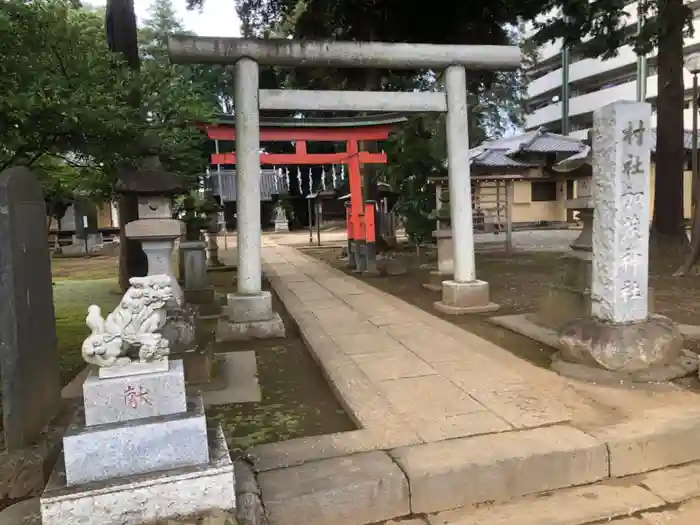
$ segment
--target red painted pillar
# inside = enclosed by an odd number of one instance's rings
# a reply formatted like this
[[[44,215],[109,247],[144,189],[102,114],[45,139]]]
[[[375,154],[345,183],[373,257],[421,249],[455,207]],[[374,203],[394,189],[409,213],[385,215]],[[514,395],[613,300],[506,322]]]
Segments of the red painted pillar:
[[[351,199],[348,199],[345,203],[346,217],[347,239],[347,248],[348,260],[347,264],[348,268],[353,269],[356,267],[356,263],[354,249],[355,249],[354,242],[354,234],[352,217],[351,208]]]
[[[364,215],[364,209],[359,155],[358,144],[357,140],[352,139],[347,141],[348,167],[348,171],[349,181],[351,206],[350,204],[353,239],[351,244],[354,254],[355,270],[359,272],[364,271],[365,267],[364,246],[365,242]]]
[[[364,274],[370,276],[379,274],[376,262],[376,257],[377,253],[375,231],[375,225],[376,201],[367,201],[364,206],[364,220],[366,245],[365,246],[365,265]]]

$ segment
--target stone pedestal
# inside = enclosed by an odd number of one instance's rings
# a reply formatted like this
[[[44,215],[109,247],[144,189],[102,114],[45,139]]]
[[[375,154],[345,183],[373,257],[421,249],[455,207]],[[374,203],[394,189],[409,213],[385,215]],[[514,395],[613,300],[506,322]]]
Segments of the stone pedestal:
[[[218,315],[221,309],[216,300],[214,288],[208,284],[206,261],[206,243],[202,241],[186,241],[180,243],[179,249],[181,254],[183,271],[181,276],[184,284],[184,299],[186,303],[196,306],[199,317],[206,317]]]
[[[454,261],[452,235],[451,229],[438,229],[433,232],[436,239],[437,245],[437,270],[430,272],[429,282],[422,284],[424,288],[437,292],[442,291],[442,282],[453,279],[454,267]]]
[[[207,231],[205,234],[206,244],[207,266],[211,268],[215,268],[223,266],[223,264],[219,258],[218,233],[216,229],[212,228],[213,231]]]
[[[442,284],[442,301],[438,301],[434,303],[434,307],[439,311],[445,314],[456,315],[492,312],[499,309],[499,305],[490,301],[489,284],[484,281],[477,280],[470,282],[444,281]]]
[[[289,227],[288,220],[285,211],[281,207],[277,207],[276,215],[275,220],[275,232],[280,233],[289,232]]]
[[[227,510],[235,507],[234,473],[221,427],[208,430],[201,395],[185,396],[184,369],[181,361],[170,361],[164,372],[162,363],[144,364],[136,368],[128,366],[111,370],[108,378],[93,371],[84,384],[85,404],[78,411],[63,439],[64,450],[41,498],[42,524],[47,525],[63,525],[67,523],[86,525],[132,525],[220,508]],[[149,365],[156,371],[148,372]]]
[[[438,272],[443,275],[452,275],[454,272],[454,253],[452,235],[452,229],[438,229],[433,232],[437,242]]]
[[[250,295],[228,294],[227,299],[228,304],[218,322],[216,332],[216,340],[221,342],[257,339],[280,338],[286,335],[285,327],[280,315],[272,309],[272,298],[270,292],[263,290],[260,294]]]

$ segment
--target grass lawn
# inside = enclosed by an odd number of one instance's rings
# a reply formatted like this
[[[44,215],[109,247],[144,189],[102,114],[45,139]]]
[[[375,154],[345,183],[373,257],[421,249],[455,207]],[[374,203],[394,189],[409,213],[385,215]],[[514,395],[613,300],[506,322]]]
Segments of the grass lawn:
[[[81,346],[89,331],[85,324],[87,309],[90,304],[96,304],[101,307],[104,316],[117,306],[121,297],[118,287],[117,272],[117,259],[113,257],[93,257],[89,258],[56,258],[52,260],[53,290],[58,342],[61,382],[65,385],[86,366],[81,355]]]
[[[321,372],[309,354],[293,326],[285,316],[289,336],[280,340],[218,344],[217,352],[254,351],[257,356],[258,375],[263,397],[261,403],[242,403],[221,405],[207,409],[208,419],[222,424],[232,455],[238,455],[251,445],[356,429],[332,393]],[[52,262],[56,324],[59,347],[61,381],[65,385],[86,366],[81,355],[81,346],[89,331],[85,324],[88,306],[95,303],[101,307],[103,316],[108,314],[118,303],[121,298],[118,288],[118,261],[116,257],[92,257],[88,258],[55,258]],[[208,276],[219,294],[235,291],[235,273],[214,273]],[[210,340],[215,327],[215,321],[202,321],[199,327],[203,345],[208,343],[206,333]],[[274,309],[283,312],[283,306],[275,299]]]

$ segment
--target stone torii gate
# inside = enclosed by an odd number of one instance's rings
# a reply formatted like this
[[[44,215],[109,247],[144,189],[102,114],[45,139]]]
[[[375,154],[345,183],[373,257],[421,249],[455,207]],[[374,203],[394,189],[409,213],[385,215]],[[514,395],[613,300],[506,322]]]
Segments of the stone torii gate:
[[[237,294],[229,298],[229,312],[240,312],[241,317],[233,322],[251,322],[250,309],[257,311],[270,301],[262,292],[261,235],[259,191],[261,168],[259,110],[430,112],[446,112],[448,174],[454,250],[454,279],[442,283],[442,301],[434,303],[437,309],[449,314],[474,313],[496,310],[499,306],[491,302],[488,283],[476,279],[471,196],[466,69],[511,70],[521,66],[521,52],[516,46],[455,46],[423,44],[364,42],[322,42],[275,39],[264,40],[210,37],[170,36],[168,46],[171,61],[176,64],[235,64],[235,73],[237,186],[240,198],[238,210],[238,275]],[[417,69],[444,70],[445,92],[376,92],[342,91],[264,90],[259,89],[259,64],[270,66],[356,68]]]

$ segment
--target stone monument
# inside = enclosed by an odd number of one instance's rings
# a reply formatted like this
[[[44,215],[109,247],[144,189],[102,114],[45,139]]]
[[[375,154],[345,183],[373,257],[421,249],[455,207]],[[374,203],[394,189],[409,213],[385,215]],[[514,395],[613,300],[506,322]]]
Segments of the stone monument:
[[[14,167],[0,173],[0,303],[0,369],[2,376],[3,427],[6,448],[12,452],[34,444],[44,428],[56,414],[60,406],[61,390],[47,227],[46,206],[38,180],[28,168]]]
[[[648,103],[622,101],[606,106],[595,112],[593,143],[593,192],[594,214],[592,233],[591,302],[591,316],[574,321],[562,328],[559,334],[560,351],[553,361],[553,368],[561,373],[588,379],[617,378],[638,381],[658,381],[686,375],[697,369],[697,360],[683,352],[683,336],[673,321],[663,316],[649,315],[648,298],[648,265],[650,206],[649,200],[651,139],[650,130],[651,108]]]
[[[279,201],[276,206],[275,227],[275,233],[283,233],[289,231],[289,226],[287,216],[282,201]]]
[[[452,279],[454,272],[454,254],[450,221],[450,205],[449,190],[445,188],[443,190],[441,182],[436,182],[436,209],[433,216],[436,220],[436,230],[432,233],[436,239],[437,247],[437,269],[430,272],[429,282],[424,284],[424,287],[433,291],[441,291],[443,281]]]
[[[182,272],[181,277],[184,284],[184,296],[186,303],[195,306],[199,317],[208,317],[220,314],[220,306],[216,301],[216,294],[213,286],[209,285],[207,277],[206,242],[202,241],[185,241],[180,243],[179,247],[182,263]]]
[[[235,507],[234,472],[221,426],[208,429],[200,393],[186,394],[183,361],[169,360],[170,344],[163,331],[167,324],[168,306],[177,296],[178,284],[170,273],[130,279],[130,287],[115,310],[103,319],[99,306],[90,305],[86,321],[91,333],[82,345],[83,359],[93,366],[83,385],[83,405],[77,412],[63,439],[63,452],[41,498],[42,525],[135,525],[148,521]]]

